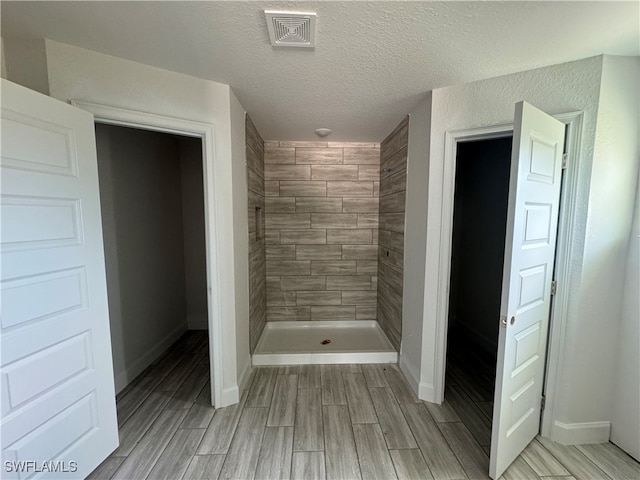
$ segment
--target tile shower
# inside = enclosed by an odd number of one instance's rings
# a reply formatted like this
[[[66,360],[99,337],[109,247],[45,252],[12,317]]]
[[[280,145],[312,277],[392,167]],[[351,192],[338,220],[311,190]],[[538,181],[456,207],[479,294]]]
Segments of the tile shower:
[[[380,231],[381,151],[388,154],[387,162],[398,168],[403,147],[406,170],[406,120],[394,131],[395,137],[388,137],[381,145],[376,143],[263,141],[251,121],[247,118],[247,165],[248,169],[250,241],[251,351],[255,353],[257,339],[264,330],[262,345],[267,335],[284,337],[286,326],[293,322],[311,329],[329,322],[341,326],[376,325],[381,348],[391,351],[398,350],[401,327],[402,279],[402,249],[397,246],[403,231],[404,219],[398,223],[398,214],[404,215],[404,199],[398,184],[407,177],[399,175],[401,168],[392,175],[383,174],[383,186],[388,197],[384,217],[385,229]],[[256,206],[264,210],[264,251],[260,252],[261,244],[256,238]],[[393,348],[378,326],[381,309],[388,337],[394,339]],[[290,342],[303,350],[305,342],[299,334],[292,334]],[[355,338],[366,333],[364,329],[353,336],[342,330],[334,336],[345,338]],[[385,236],[384,254],[379,248],[379,231]],[[260,275],[264,275],[266,302],[262,299]],[[263,151],[262,162],[257,154],[261,146]],[[384,283],[379,284],[379,273]],[[391,297],[399,294],[399,300]]]

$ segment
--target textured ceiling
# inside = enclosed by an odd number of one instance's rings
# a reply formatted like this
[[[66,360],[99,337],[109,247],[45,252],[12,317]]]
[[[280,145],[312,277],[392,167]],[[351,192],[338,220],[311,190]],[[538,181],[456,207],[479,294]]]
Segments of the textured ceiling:
[[[328,140],[380,141],[428,90],[601,54],[640,55],[639,2],[401,2],[327,2],[13,2],[1,1],[1,31],[4,38],[48,38],[135,61],[231,85],[265,139],[313,140],[316,127],[329,127],[335,132]],[[317,47],[313,49],[286,49],[270,46],[263,9],[317,11]]]

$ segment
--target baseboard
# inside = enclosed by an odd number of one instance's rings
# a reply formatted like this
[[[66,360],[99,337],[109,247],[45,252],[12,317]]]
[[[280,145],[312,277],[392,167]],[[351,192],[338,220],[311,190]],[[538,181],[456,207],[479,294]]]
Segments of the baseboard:
[[[436,399],[435,390],[433,384],[428,384],[424,382],[420,382],[419,387],[418,393],[418,397],[422,400],[427,401],[433,403],[441,403],[440,399]]]
[[[569,424],[555,421],[551,433],[551,440],[564,445],[590,444],[601,443],[609,442],[611,425],[610,422],[593,422],[575,423]]]
[[[189,330],[208,330],[208,318],[207,314],[189,314],[187,317],[187,324]]]
[[[152,347],[146,350],[146,352],[123,371],[114,375],[115,390],[116,394],[123,390],[126,386],[146,369],[150,365],[156,360],[177,340],[187,331],[187,322],[181,324]]]
[[[220,405],[215,405],[216,408],[219,408],[228,406],[233,405],[238,403],[240,399],[238,386],[234,386],[223,390],[221,396],[221,400]]]
[[[243,391],[249,386],[248,384],[251,377],[252,369],[251,361],[249,360],[246,364],[244,369],[239,378],[238,385],[239,383],[239,391]]]
[[[418,395],[419,391],[419,370],[407,360],[406,356],[400,354],[399,363],[400,370],[402,371],[415,393]]]

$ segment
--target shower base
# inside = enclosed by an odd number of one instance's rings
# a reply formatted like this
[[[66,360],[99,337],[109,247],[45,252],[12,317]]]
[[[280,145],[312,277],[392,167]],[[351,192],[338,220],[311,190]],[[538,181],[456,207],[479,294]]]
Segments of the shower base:
[[[397,353],[376,321],[323,321],[301,322],[294,321],[290,322],[267,322],[253,355],[253,365],[335,364],[348,363],[396,363],[398,358]],[[327,338],[331,343],[322,344]]]

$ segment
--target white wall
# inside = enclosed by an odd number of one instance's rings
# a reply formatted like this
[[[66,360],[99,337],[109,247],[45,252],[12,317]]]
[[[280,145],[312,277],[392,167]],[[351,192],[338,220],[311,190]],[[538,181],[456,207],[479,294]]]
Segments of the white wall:
[[[435,374],[437,349],[436,338],[436,318],[438,271],[440,240],[440,216],[443,191],[441,182],[444,165],[445,132],[448,130],[513,123],[514,103],[525,100],[550,114],[577,111],[584,111],[576,218],[573,227],[576,241],[572,248],[576,255],[570,262],[571,275],[569,288],[573,294],[566,323],[566,344],[562,347],[564,354],[558,382],[559,387],[555,415],[564,425],[609,420],[610,400],[601,387],[613,370],[607,359],[613,357],[616,343],[611,336],[611,327],[594,312],[583,311],[580,307],[586,292],[584,288],[583,267],[596,259],[582,257],[590,254],[590,238],[587,234],[587,219],[591,219],[590,189],[607,181],[603,178],[592,177],[592,171],[603,57],[594,58],[553,66],[458,86],[439,89],[433,92],[433,99],[428,198],[426,278],[424,305],[424,334],[421,380],[427,388],[433,385]],[[605,292],[614,293],[615,284],[608,284],[590,277]],[[590,356],[589,347],[599,343],[599,351],[606,350],[607,355]],[[599,226],[596,220],[589,225],[589,233]],[[569,394],[577,389],[582,396]],[[588,325],[591,330],[585,330],[582,325]]]
[[[178,139],[182,195],[182,209],[184,252],[186,299],[187,305],[187,323],[189,329],[199,330],[208,328],[207,282],[206,273],[206,244],[205,240],[203,175],[202,156],[202,141],[197,138],[182,137]]]
[[[105,254],[116,393],[121,390],[147,367],[187,330],[187,323],[182,226],[181,190],[179,170],[178,145],[174,137],[153,132],[97,124],[96,135]]]
[[[431,130],[431,105],[432,95],[430,91],[410,114],[408,141],[405,228],[403,293],[402,339],[400,355],[400,367],[416,390],[420,387],[420,370],[422,357],[423,331],[423,307],[425,268],[425,245],[427,233],[427,199],[424,191],[429,181],[428,158]],[[420,391],[421,397],[427,397],[430,393]]]
[[[233,176],[230,90],[228,86],[125,60],[53,41],[46,40],[47,63],[50,95],[63,101],[74,99],[210,124],[215,128],[215,150],[208,166],[211,175],[207,185],[208,201],[214,208],[207,210],[207,228],[211,235],[209,246],[211,255],[215,257],[214,276],[209,281],[210,287],[216,289],[218,301],[212,306],[220,320],[220,326],[214,333],[219,335],[223,351],[218,353],[221,365],[214,365],[214,371],[218,370],[221,378],[221,401],[217,406],[233,403],[239,400],[236,347],[236,286],[235,255],[248,242],[246,232],[235,232],[234,203],[246,193],[237,175]],[[237,339],[241,344],[245,339]]]
[[[612,282],[617,291],[600,292],[597,285],[589,291],[589,302],[585,302],[584,308],[600,308],[600,314],[605,318],[610,317],[611,327],[619,317],[616,363],[608,387],[611,400],[611,440],[640,461],[640,301],[638,297],[640,290],[640,218],[640,198],[638,194],[638,161],[640,154],[638,133],[640,129],[639,108],[640,58],[605,57],[604,61],[594,163],[598,164],[593,174],[603,178],[591,209],[600,216],[597,228],[593,233],[593,263],[589,268],[592,275],[604,276],[603,281]],[[635,216],[632,210],[635,196]],[[633,228],[628,230],[633,217]],[[626,275],[619,274],[626,269]],[[598,198],[605,201],[597,202]]]
[[[240,388],[244,387],[248,381],[251,371],[251,364],[249,334],[249,275],[248,212],[246,153],[246,128],[245,117],[246,113],[232,91],[230,91],[230,112],[232,155],[232,178],[235,186],[233,194],[233,213],[234,235],[243,240],[236,242],[236,253],[234,262],[236,277],[235,289],[236,295],[236,317],[235,322],[236,328],[237,376]]]
[[[7,79],[6,62],[4,47],[4,42],[2,38],[0,36],[0,77],[6,79]]]

